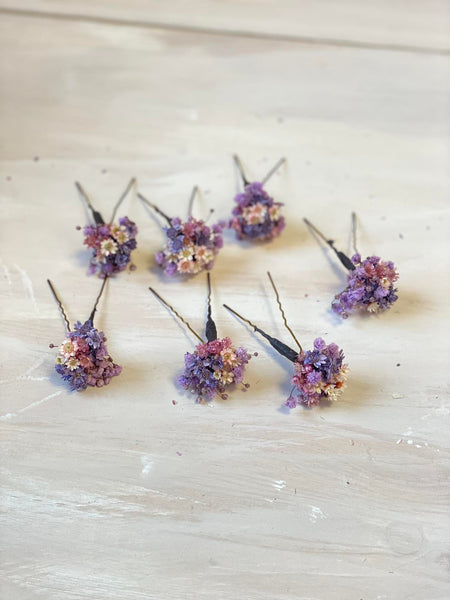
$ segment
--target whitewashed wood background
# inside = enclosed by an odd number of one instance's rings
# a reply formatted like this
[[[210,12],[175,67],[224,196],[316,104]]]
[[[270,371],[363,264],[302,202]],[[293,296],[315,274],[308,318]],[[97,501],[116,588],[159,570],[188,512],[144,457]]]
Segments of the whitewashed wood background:
[[[1,483],[2,487],[0,596],[2,600],[155,599],[445,600],[449,597],[448,430],[448,244],[450,35],[448,1],[211,1],[0,0],[2,267]],[[146,290],[152,283],[200,330],[205,316],[205,277],[183,282],[166,280],[156,271],[152,256],[163,240],[157,225],[133,194],[122,209],[140,225],[137,271],[112,280],[99,312],[98,325],[108,333],[110,354],[124,367],[123,374],[104,389],[69,394],[53,371],[55,351],[47,346],[63,339],[63,324],[44,280],[52,277],[72,319],[87,318],[99,281],[86,276],[86,258],[76,226],[85,224],[85,214],[72,182],[79,179],[106,214],[131,176],[137,176],[140,190],[172,215],[183,213],[192,185],[199,184],[204,193],[195,213],[203,216],[213,206],[218,217],[227,218],[237,186],[231,154],[237,151],[255,179],[283,154],[289,162],[267,187],[286,207],[288,228],[272,245],[245,249],[230,236],[214,268],[214,310],[219,331],[260,354],[247,369],[251,389],[207,406],[197,405],[173,385],[194,342]],[[280,408],[289,390],[290,367],[220,308],[224,300],[287,341],[265,274],[269,268],[276,277],[291,325],[307,347],[318,334],[344,347],[352,375],[343,399],[332,406],[288,412]],[[304,228],[301,217],[308,216],[348,249],[351,210],[360,217],[359,247],[398,263],[400,298],[388,315],[339,321],[329,311],[330,298],[343,287],[344,273]]]

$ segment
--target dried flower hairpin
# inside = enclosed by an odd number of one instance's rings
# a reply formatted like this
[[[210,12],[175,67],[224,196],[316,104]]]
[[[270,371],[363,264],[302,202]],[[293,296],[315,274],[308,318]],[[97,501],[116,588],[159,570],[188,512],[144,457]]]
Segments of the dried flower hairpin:
[[[332,302],[332,311],[346,319],[351,311],[358,311],[374,313],[389,309],[398,298],[394,284],[398,278],[398,274],[392,261],[382,261],[378,256],[369,256],[363,260],[356,247],[356,215],[352,212],[352,238],[354,253],[351,259],[342,252],[337,250],[334,245],[334,241],[325,237],[309,220],[304,219],[306,225],[331,247],[343,265],[348,271],[346,288],[336,296]]]
[[[190,197],[187,221],[182,221],[179,217],[171,218],[155,205],[145,198],[142,194],[138,194],[139,198],[167,221],[168,225],[163,228],[167,238],[162,250],[156,253],[156,263],[169,275],[182,274],[193,275],[205,270],[212,269],[216,256],[223,245],[222,231],[225,227],[225,223],[220,221],[209,227],[204,220],[194,218],[191,213],[194,200],[199,188],[195,186]]]
[[[241,162],[238,156],[234,155],[234,159],[240,173],[244,187],[243,192],[236,195],[234,199],[237,205],[232,212],[233,216],[230,222],[230,228],[234,229],[239,239],[267,241],[271,241],[281,233],[285,226],[285,220],[281,213],[282,203],[277,202],[264,190],[263,186],[285,161],[285,157],[280,159],[260,182],[248,182]]]
[[[84,244],[93,251],[90,261],[89,274],[97,273],[102,278],[115,274],[126,269],[131,259],[131,252],[137,247],[136,238],[138,230],[136,224],[127,217],[121,217],[118,224],[113,223],[117,210],[131,189],[136,183],[136,179],[132,178],[117,202],[114,208],[110,221],[106,223],[100,213],[93,206],[86,192],[77,181],[75,184],[79,192],[84,199],[92,214],[95,224],[84,226]],[[130,270],[135,270],[135,266],[130,263]]]
[[[210,277],[208,272],[207,276],[208,292],[208,308],[205,332],[207,341],[206,343],[192,328],[187,321],[182,318],[174,308],[170,305],[151,287],[149,289],[197,338],[200,342],[193,353],[187,352],[185,356],[185,366],[183,374],[178,378],[179,385],[196,395],[197,402],[212,400],[218,394],[223,400],[228,398],[226,391],[231,384],[242,383],[246,366],[251,356],[244,347],[234,348],[231,339],[227,337],[218,340],[216,326],[211,316],[211,294]],[[243,384],[246,389],[250,384]]]
[[[319,404],[320,400],[336,400],[340,394],[347,379],[348,365],[343,364],[344,355],[337,345],[333,343],[327,345],[322,338],[315,339],[313,350],[304,351],[287,322],[277,289],[269,272],[268,276],[272,285],[285,326],[298,346],[298,351],[291,348],[279,340],[269,335],[247,319],[228,306],[224,304],[227,309],[237,317],[249,325],[257,332],[265,338],[278,353],[294,363],[294,372],[291,381],[294,387],[285,403],[290,409],[298,405],[312,406]]]
[[[66,338],[59,347],[55,367],[56,372],[69,383],[71,390],[84,391],[88,386],[101,387],[110,383],[111,378],[120,375],[122,367],[114,363],[107,350],[105,333],[94,327],[94,316],[100,299],[106,284],[108,277],[105,277],[91,313],[84,325],[79,321],[75,323],[73,332],[70,328],[70,324],[63,306],[50,280],[47,280],[53,295],[60,309],[65,322],[66,330]],[[50,343],[51,348],[56,347]]]

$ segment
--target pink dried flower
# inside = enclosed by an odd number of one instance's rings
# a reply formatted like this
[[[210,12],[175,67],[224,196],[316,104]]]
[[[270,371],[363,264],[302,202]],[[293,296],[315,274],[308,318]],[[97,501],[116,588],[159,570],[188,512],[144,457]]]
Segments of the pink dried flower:
[[[83,391],[89,386],[98,387],[109,384],[111,378],[120,375],[122,367],[114,363],[109,355],[105,344],[106,338],[103,332],[94,328],[90,320],[82,325],[79,321],[75,324],[74,331],[70,331],[60,348],[55,367],[58,374],[69,383],[72,390]],[[76,349],[74,354],[69,354],[64,350],[70,346]]]
[[[185,366],[184,373],[178,379],[178,383],[183,387],[196,395],[198,401],[204,400],[208,401],[218,395],[225,399],[227,396],[226,391],[231,384],[242,383],[246,365],[251,357],[244,347],[233,348],[230,338],[224,338],[196,345],[195,353],[185,353]],[[224,360],[224,351],[231,351],[234,357],[232,362]]]
[[[172,219],[170,226],[165,228],[167,240],[162,250],[156,253],[156,263],[169,275],[182,274],[195,275],[202,271],[211,269],[218,252],[223,245],[222,232],[225,226],[225,222],[218,222],[211,228],[207,226],[203,220],[198,220],[191,216],[187,221],[183,222],[179,219]]]
[[[286,406],[290,408],[303,404],[309,407],[319,404],[321,399],[336,400],[342,391],[346,381],[348,372],[348,365],[343,364],[344,354],[335,343],[327,345],[322,338],[317,338],[314,342],[314,349],[310,351],[302,351],[294,365],[294,374],[291,381],[294,386],[290,396],[286,402]]]
[[[238,238],[253,241],[270,241],[281,234],[285,226],[285,220],[281,213],[282,203],[276,202],[265,190],[263,186],[285,161],[285,157],[279,160],[261,181],[249,182],[244,172],[243,166],[238,156],[234,154],[234,159],[240,173],[244,187],[243,192],[236,195],[234,199],[237,205],[232,212],[233,216],[229,223],[229,227],[235,230]]]
[[[355,254],[351,259],[356,268],[349,271],[347,277],[347,287],[343,291],[336,295],[332,303],[332,310],[346,319],[350,312],[359,310],[371,313],[375,313],[389,309],[398,298],[394,284],[398,278],[398,274],[392,261],[382,261],[378,256],[371,256],[362,261],[360,254]]]

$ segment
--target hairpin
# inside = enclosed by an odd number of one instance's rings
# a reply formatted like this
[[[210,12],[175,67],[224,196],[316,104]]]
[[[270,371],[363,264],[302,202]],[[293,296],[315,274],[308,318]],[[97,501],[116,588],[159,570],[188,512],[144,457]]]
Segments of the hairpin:
[[[289,396],[285,403],[290,409],[302,404],[308,407],[319,404],[320,400],[336,400],[340,394],[347,379],[348,365],[343,363],[344,355],[337,345],[333,343],[327,345],[322,338],[315,338],[314,343],[314,349],[304,351],[292,330],[289,326],[274,282],[269,272],[268,276],[273,288],[282,317],[285,326],[298,346],[298,350],[294,350],[279,340],[269,335],[224,303],[224,307],[263,336],[278,353],[294,363],[294,373],[291,380],[293,387]]]
[[[200,342],[193,353],[187,352],[185,356],[185,365],[183,374],[178,378],[179,385],[197,395],[197,402],[212,400],[217,394],[223,399],[227,399],[226,389],[232,384],[242,383],[246,366],[251,356],[244,347],[234,348],[231,339],[227,337],[218,340],[216,326],[211,315],[211,288],[209,272],[207,278],[208,301],[207,318],[205,332],[207,341],[206,342],[195,332],[187,321],[151,287],[149,289],[194,335]],[[249,384],[245,383],[243,387],[248,388]]]
[[[113,223],[117,210],[131,189],[136,183],[136,179],[132,178],[117,202],[114,208],[110,221],[106,223],[100,213],[93,206],[89,197],[79,182],[75,183],[77,189],[85,201],[92,214],[95,224],[84,226],[84,244],[93,251],[90,261],[88,273],[92,274],[96,273],[103,278],[125,270],[131,258],[131,252],[137,247],[136,238],[138,230],[136,224],[127,217],[121,217],[118,224]],[[136,266],[130,263],[130,270],[135,270]],[[78,225],[77,229],[82,229]]]
[[[192,275],[204,270],[212,269],[216,256],[223,245],[222,231],[225,227],[225,223],[220,221],[209,227],[204,220],[194,218],[191,214],[194,200],[198,192],[199,187],[195,186],[190,196],[187,222],[177,217],[173,218],[166,215],[162,210],[145,198],[142,194],[138,194],[139,198],[167,221],[168,225],[163,228],[167,238],[162,250],[156,253],[155,257],[158,265],[164,270],[167,275],[184,274]]]
[[[343,291],[336,295],[331,305],[334,312],[344,318],[348,318],[350,311],[364,311],[370,313],[375,313],[389,309],[398,298],[394,284],[399,276],[392,261],[382,261],[378,256],[369,256],[363,261],[356,247],[356,214],[352,212],[352,242],[354,253],[351,259],[342,252],[337,250],[334,245],[334,240],[326,238],[309,220],[304,219],[306,225],[331,247],[344,267],[348,270],[347,285]]]
[[[84,391],[88,386],[101,387],[110,383],[111,378],[120,375],[122,367],[114,363],[107,350],[105,333],[94,327],[94,318],[98,304],[106,284],[108,277],[106,276],[103,281],[102,285],[89,318],[82,324],[79,320],[75,323],[73,332],[64,308],[50,280],[46,280],[61,311],[65,323],[66,337],[58,349],[59,352],[56,359],[55,370],[63,379],[69,383],[71,390]],[[50,344],[50,348],[55,348],[55,344]]]
[[[285,162],[285,158],[280,159],[260,182],[251,182],[247,179],[241,162],[238,156],[234,155],[233,157],[241,176],[244,187],[243,192],[236,195],[234,200],[238,205],[232,210],[233,217],[230,221],[229,228],[235,229],[238,239],[271,241],[281,233],[285,226],[285,220],[280,211],[283,204],[275,201],[266,191],[263,187],[270,178]]]

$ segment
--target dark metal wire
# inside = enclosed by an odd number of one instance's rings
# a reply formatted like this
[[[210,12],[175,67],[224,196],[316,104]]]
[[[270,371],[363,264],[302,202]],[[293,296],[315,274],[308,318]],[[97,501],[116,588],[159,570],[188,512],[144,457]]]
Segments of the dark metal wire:
[[[156,206],[147,199],[140,193],[137,194],[137,195],[139,199],[150,207],[167,221],[170,226],[171,224],[172,219],[166,215],[163,211]]]
[[[86,203],[93,213],[95,210],[92,204],[88,195],[84,189],[78,181],[77,182],[76,180],[75,185],[78,191],[84,199]]]
[[[286,316],[280,300],[279,294],[272,277],[268,270],[267,274],[272,285],[273,289],[275,293],[277,302],[286,328],[289,332],[299,348],[301,353],[302,349],[301,345],[299,342],[294,333],[288,324]]]
[[[136,185],[136,178],[132,178],[127,185],[127,186],[114,207],[110,222],[111,223],[113,222],[117,211],[119,207],[128,194],[131,188]]]
[[[194,186],[193,191],[192,189],[191,195],[189,200],[188,209],[188,215],[189,217],[192,216],[192,212],[193,204],[195,198],[199,190],[198,186]]]
[[[354,252],[357,254],[359,253],[357,247],[356,243],[357,233],[357,217],[355,212],[352,212],[352,244]]]
[[[108,276],[105,276],[99,293],[97,297],[92,311],[90,315],[89,320],[93,326],[93,324],[94,316],[97,309],[97,306],[99,301],[101,297],[108,279]]]
[[[97,225],[104,224],[103,218],[100,212],[95,209],[92,204],[89,197],[84,189],[79,182],[75,182],[75,185],[78,191],[87,204],[88,208],[91,210],[94,220]]]
[[[285,157],[282,157],[270,170],[266,175],[260,182],[264,185],[281,166],[285,163],[286,159]]]
[[[243,166],[239,157],[236,154],[232,156],[236,164],[242,179],[244,186],[244,187],[248,185],[250,183],[246,177],[245,172]]]
[[[208,304],[206,326],[205,331],[206,337],[208,342],[210,342],[217,339],[217,330],[215,322],[212,318],[211,299],[211,287],[210,274],[208,271],[207,276],[207,293],[208,291],[207,304]]]
[[[252,327],[254,331],[258,333],[267,340],[274,349],[280,354],[292,362],[296,362],[299,353],[295,350],[286,345],[285,343],[271,336],[254,324],[249,320],[243,317],[238,313],[232,309],[228,305],[224,304],[223,306],[237,317]]]
[[[329,239],[319,230],[306,218],[303,218],[304,221],[310,229],[311,229],[323,240],[329,245],[331,245],[335,242],[331,239]]]
[[[70,327],[70,323],[69,321],[63,305],[52,283],[48,278],[47,282],[56,301],[58,305],[62,315],[65,322],[67,332],[71,331]]]
[[[195,335],[196,338],[200,340],[200,342],[204,343],[204,340],[197,334],[186,320],[166,301],[151,287],[149,287],[149,290],[168,308],[173,314],[177,316],[180,321]]]
[[[224,303],[223,306],[241,320],[246,323],[256,331],[259,329],[257,326],[248,319],[245,318],[236,311]]]
[[[211,303],[211,287],[210,274],[211,273],[207,272],[207,294],[208,292],[207,301],[208,305],[207,318],[211,319],[212,314]]]
[[[326,244],[330,246],[344,267],[351,271],[355,269],[355,265],[354,265],[349,257],[344,253],[338,250],[334,245],[334,239],[327,239],[324,234],[313,225],[308,219],[305,218],[303,219],[307,226],[317,234],[321,239],[325,241]]]

